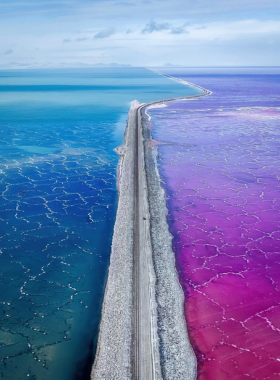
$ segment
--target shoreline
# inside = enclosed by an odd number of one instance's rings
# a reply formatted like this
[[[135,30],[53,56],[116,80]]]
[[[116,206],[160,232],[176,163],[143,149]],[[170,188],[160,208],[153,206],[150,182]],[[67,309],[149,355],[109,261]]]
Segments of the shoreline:
[[[198,88],[204,93],[190,96],[155,101],[144,104],[132,101],[123,144],[115,150],[120,156],[118,168],[118,181],[117,186],[119,193],[118,205],[113,237],[108,278],[103,302],[97,349],[94,363],[92,367],[91,380],[112,379],[128,380],[140,378],[162,380],[176,379],[191,380],[196,378],[196,359],[189,341],[183,306],[184,297],[177,273],[172,245],[172,239],[166,219],[167,212],[164,192],[161,186],[156,157],[157,148],[151,145],[151,132],[148,126],[150,118],[147,112],[149,107],[177,100],[190,100],[209,95],[211,92],[189,83],[184,83]],[[135,271],[135,260],[138,260],[140,281],[138,285]],[[136,204],[139,196],[139,215],[136,220]],[[135,228],[139,228],[141,239],[135,237]],[[138,179],[139,183],[138,195],[134,192]],[[135,249],[138,249],[139,257],[135,259]],[[137,161],[138,169],[132,164]],[[136,300],[141,303],[136,305]]]
[[[115,150],[120,155],[118,167],[118,179],[117,186],[119,194],[117,211],[112,244],[108,277],[104,296],[100,326],[95,360],[92,367],[91,380],[103,380],[118,379],[128,380],[132,378],[132,373],[131,352],[133,341],[133,322],[132,318],[133,308],[133,285],[132,281],[133,271],[134,220],[134,168],[132,164],[134,156],[136,136],[134,122],[134,115],[140,104],[139,102],[133,101],[130,108],[127,126],[125,132],[123,144]]]
[[[153,262],[156,275],[155,292],[156,296],[158,321],[158,332],[160,351],[160,358],[162,374],[163,379],[195,380],[197,373],[197,363],[195,355],[189,340],[183,307],[184,303],[184,295],[179,280],[175,264],[175,257],[172,248],[172,241],[173,237],[170,233],[166,217],[168,212],[166,206],[165,192],[161,186],[161,181],[157,165],[157,148],[151,144],[151,130],[148,125],[150,122],[145,108],[143,108],[142,114],[144,130],[145,161],[148,189],[148,195],[149,209],[151,221],[151,240],[153,255]]]
[[[203,92],[204,96],[211,95],[212,93],[212,91],[206,89],[200,86],[184,80],[167,74],[164,74],[155,70],[151,69],[148,69],[159,75],[164,76],[171,79],[172,80],[176,81],[188,86],[200,89]],[[178,100],[182,99],[182,100],[186,99],[186,100],[190,100],[192,99],[188,99],[186,98],[188,97],[179,97],[173,100]],[[193,98],[190,96],[190,97],[187,98]],[[169,100],[170,99],[166,100],[169,101]]]

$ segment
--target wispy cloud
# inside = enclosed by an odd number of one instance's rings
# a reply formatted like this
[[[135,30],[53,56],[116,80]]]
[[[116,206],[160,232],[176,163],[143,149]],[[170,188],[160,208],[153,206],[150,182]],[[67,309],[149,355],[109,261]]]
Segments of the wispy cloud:
[[[114,34],[115,34],[115,29],[113,28],[109,28],[105,29],[101,31],[94,36],[94,38],[106,38]]]
[[[169,23],[156,23],[156,22],[152,20],[148,23],[147,23],[143,30],[140,32],[143,34],[150,34],[156,31],[158,31],[169,30],[171,27]]]
[[[179,34],[188,33],[183,26],[179,27],[173,27],[170,32],[170,33],[175,34]]]
[[[89,37],[79,37],[75,39],[75,41],[80,42],[81,42],[85,41],[89,39]]]
[[[187,33],[187,31],[185,29],[185,25],[177,27],[175,27],[169,23],[165,22],[166,23],[156,23],[155,21],[151,20],[150,22],[145,25],[144,29],[142,29],[141,33],[144,34],[150,34],[154,32],[167,31],[168,31],[172,34],[180,34]]]
[[[105,63],[114,62],[124,63],[129,62],[134,65],[144,65],[163,64],[167,62],[192,65],[198,65],[202,62],[206,65],[234,64],[245,65],[280,65],[280,33],[279,0],[211,0],[138,0],[0,0],[0,34],[6,36],[0,43],[1,64],[8,64],[15,55],[19,64],[28,62],[33,65],[35,60],[40,65],[47,67],[65,62],[65,67],[79,61],[88,64],[104,61]],[[186,57],[186,49],[189,53]]]

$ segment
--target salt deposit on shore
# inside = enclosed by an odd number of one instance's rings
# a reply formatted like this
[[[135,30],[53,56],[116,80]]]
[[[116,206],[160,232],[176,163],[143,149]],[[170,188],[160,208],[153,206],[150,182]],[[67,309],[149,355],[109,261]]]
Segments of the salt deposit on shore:
[[[119,379],[124,380],[132,378],[131,351],[133,330],[132,311],[133,299],[132,294],[133,286],[132,282],[133,260],[134,213],[134,168],[133,164],[134,160],[135,144],[136,140],[135,115],[140,104],[136,101],[133,101],[129,113],[129,117],[123,144],[116,150],[120,156],[118,171],[118,185],[119,197],[117,213],[112,244],[109,272],[103,305],[98,344],[95,361],[92,369],[91,380],[115,380]]]
[[[170,233],[166,219],[167,210],[165,203],[165,194],[160,184],[160,180],[156,162],[156,148],[150,144],[151,137],[148,125],[148,117],[143,108],[142,112],[143,128],[145,139],[145,158],[148,189],[148,196],[151,225],[151,238],[154,267],[157,279],[155,287],[158,318],[158,332],[160,348],[160,359],[163,379],[173,380],[194,380],[196,377],[196,359],[191,345],[189,341],[183,307],[184,299],[183,292],[179,283],[175,265],[174,254],[172,250],[172,237]]]
[[[144,142],[144,151],[146,175],[147,180],[150,221],[150,232],[154,270],[156,275],[155,290],[157,306],[159,350],[162,376],[164,380],[195,380],[197,376],[197,361],[192,347],[189,340],[184,313],[184,295],[178,277],[175,265],[175,258],[172,249],[172,236],[169,231],[166,217],[167,213],[165,194],[160,182],[161,182],[157,165],[157,150],[156,145],[151,143],[152,139],[151,133],[152,125],[148,111],[149,107],[154,108],[178,99],[187,100],[191,100],[210,95],[210,91],[182,80],[178,80],[183,83],[201,89],[203,94],[182,98],[162,100],[157,102],[152,102],[141,108],[142,126]]]
[[[118,171],[118,181],[119,199],[113,239],[108,279],[104,298],[97,351],[91,375],[91,380],[125,380],[143,378],[136,375],[135,367],[139,367],[139,355],[145,354],[145,349],[137,340],[135,332],[135,318],[141,317],[141,313],[135,313],[135,273],[134,269],[135,261],[135,230],[135,185],[138,180],[135,176],[135,163],[138,144],[142,144],[139,151],[143,150],[138,170],[145,176],[138,182],[141,188],[138,192],[140,198],[139,203],[147,204],[147,208],[141,205],[144,222],[139,224],[142,231],[141,237],[149,241],[142,242],[139,251],[141,255],[146,252],[147,258],[143,261],[139,260],[141,277],[147,283],[138,286],[151,287],[148,291],[150,308],[149,313],[145,313],[146,317],[152,319],[148,324],[146,319],[139,330],[144,335],[149,328],[149,338],[145,339],[151,346],[147,351],[152,351],[147,356],[151,368],[149,379],[158,380],[194,380],[196,376],[196,359],[189,341],[183,307],[184,298],[175,266],[174,254],[172,250],[172,237],[169,232],[166,216],[165,194],[161,187],[156,158],[156,148],[151,143],[151,132],[147,110],[149,106],[159,106],[176,99],[168,99],[141,105],[136,101],[132,102],[123,145],[116,150],[120,156]],[[180,99],[192,99],[211,94],[206,90],[202,89],[204,93]],[[136,114],[140,123],[140,138],[136,137],[137,127]],[[135,344],[139,344],[140,348],[135,358]],[[142,275],[145,270],[150,273]]]

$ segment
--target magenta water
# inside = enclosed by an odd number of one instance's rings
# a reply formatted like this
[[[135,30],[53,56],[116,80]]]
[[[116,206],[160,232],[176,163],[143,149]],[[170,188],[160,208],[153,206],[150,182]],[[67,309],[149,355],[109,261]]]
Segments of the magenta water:
[[[154,125],[153,138],[158,141],[158,163],[163,186],[166,192],[169,223],[180,281],[185,294],[185,314],[191,341],[198,359],[198,380],[254,379],[261,380],[279,379],[280,372],[280,174],[280,76],[278,71],[226,71],[219,75],[216,71],[179,69],[168,73],[204,87],[214,92],[211,96],[191,101],[177,101],[168,104],[166,108],[153,109],[149,111]]]

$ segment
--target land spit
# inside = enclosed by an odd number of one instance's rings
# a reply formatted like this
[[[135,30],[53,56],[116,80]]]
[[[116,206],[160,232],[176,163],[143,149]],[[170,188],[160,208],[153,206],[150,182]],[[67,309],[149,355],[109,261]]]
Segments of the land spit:
[[[167,212],[164,191],[161,186],[156,160],[156,148],[151,143],[151,125],[147,111],[149,107],[161,106],[165,103],[176,99],[168,99],[141,105],[137,100],[131,103],[123,144],[115,150],[120,156],[118,168],[118,179],[117,183],[119,194],[118,206],[113,238],[108,279],[104,297],[97,350],[91,374],[91,380],[194,380],[196,376],[196,359],[189,341],[183,308],[184,298],[178,279],[172,247],[172,237],[169,232],[166,216]],[[211,93],[203,89],[203,94],[179,99],[194,99]]]

